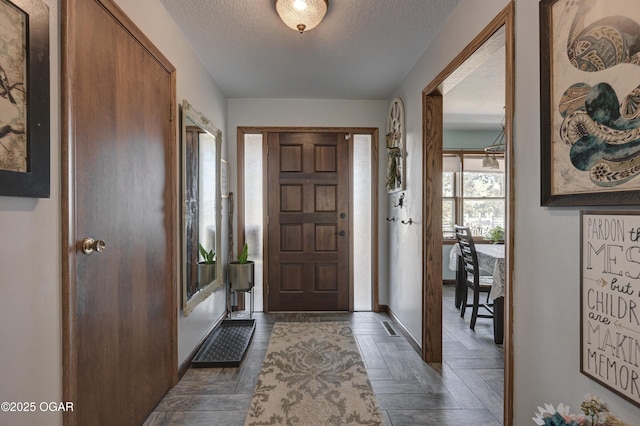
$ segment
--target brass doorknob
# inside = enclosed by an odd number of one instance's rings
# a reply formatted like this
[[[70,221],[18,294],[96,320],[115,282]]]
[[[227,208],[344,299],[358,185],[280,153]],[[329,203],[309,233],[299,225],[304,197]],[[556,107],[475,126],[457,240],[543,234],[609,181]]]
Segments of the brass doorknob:
[[[90,254],[95,251],[101,254],[105,250],[106,246],[105,241],[101,240],[95,240],[92,238],[85,238],[82,242],[82,252],[86,254]]]

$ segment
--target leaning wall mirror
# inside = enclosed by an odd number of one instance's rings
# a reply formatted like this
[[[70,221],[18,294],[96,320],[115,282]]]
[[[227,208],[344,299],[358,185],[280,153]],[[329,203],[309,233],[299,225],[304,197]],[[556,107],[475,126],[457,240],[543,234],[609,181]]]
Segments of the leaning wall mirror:
[[[182,270],[183,312],[186,317],[201,302],[211,295],[213,291],[223,285],[222,264],[217,265],[216,256],[221,250],[221,198],[220,189],[221,131],[214,127],[207,118],[198,113],[185,99],[182,105],[181,169],[182,180]]]

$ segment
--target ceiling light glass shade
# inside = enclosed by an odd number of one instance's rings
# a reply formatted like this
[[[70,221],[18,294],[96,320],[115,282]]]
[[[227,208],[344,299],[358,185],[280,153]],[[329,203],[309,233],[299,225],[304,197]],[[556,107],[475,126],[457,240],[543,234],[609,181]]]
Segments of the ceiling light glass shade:
[[[284,23],[289,27],[302,33],[310,30],[316,27],[322,20],[326,14],[328,7],[328,0],[275,0],[276,11]]]

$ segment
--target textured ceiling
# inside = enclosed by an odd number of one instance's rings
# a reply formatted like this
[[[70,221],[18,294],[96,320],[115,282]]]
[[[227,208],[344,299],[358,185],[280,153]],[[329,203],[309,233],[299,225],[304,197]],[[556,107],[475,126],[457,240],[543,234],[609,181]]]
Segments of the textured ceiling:
[[[230,98],[314,98],[337,99],[386,99],[392,96],[394,90],[415,64],[460,0],[329,0],[329,9],[324,21],[312,31],[301,34],[285,26],[276,13],[273,0],[160,0],[191,43],[225,95]]]
[[[287,27],[277,15],[273,0],[160,0],[192,45],[224,94],[229,98],[309,98],[332,99],[389,99],[441,28],[460,0],[329,0],[328,14],[319,26],[302,34]],[[497,34],[446,80],[444,87],[445,128],[471,129],[499,128],[504,112],[504,32]]]
[[[499,129],[504,122],[504,114],[506,77],[505,60],[506,56],[505,47],[505,32],[503,27],[493,35],[475,52],[446,79],[443,85],[443,111],[445,120],[444,125],[446,129]]]

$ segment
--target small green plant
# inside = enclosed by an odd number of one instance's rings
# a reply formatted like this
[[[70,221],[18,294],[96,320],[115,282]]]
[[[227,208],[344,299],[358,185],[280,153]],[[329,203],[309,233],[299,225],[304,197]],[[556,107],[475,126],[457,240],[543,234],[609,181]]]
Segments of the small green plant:
[[[216,253],[212,250],[208,251],[201,245],[203,244],[199,244],[199,251],[204,260],[204,262],[203,263],[207,264],[211,264],[215,263],[215,257]]]
[[[248,245],[249,244],[245,243],[242,250],[241,251],[238,256],[238,263],[243,264],[247,263],[248,257]]]
[[[491,243],[495,244],[499,242],[504,239],[504,228],[500,226],[495,226],[497,227],[492,228],[487,232],[487,236],[488,236]]]

